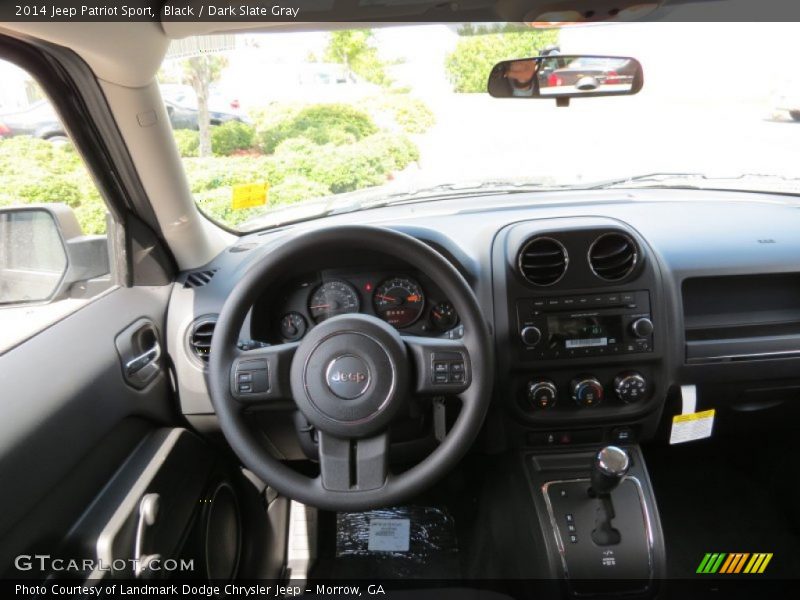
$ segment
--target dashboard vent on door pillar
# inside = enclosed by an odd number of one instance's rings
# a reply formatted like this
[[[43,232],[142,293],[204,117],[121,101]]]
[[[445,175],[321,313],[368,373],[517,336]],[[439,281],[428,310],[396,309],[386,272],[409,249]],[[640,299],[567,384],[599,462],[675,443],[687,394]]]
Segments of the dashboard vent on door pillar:
[[[597,238],[590,247],[589,254],[590,267],[596,276],[606,281],[620,281],[629,275],[637,265],[639,253],[636,245],[629,236],[619,233],[605,233]]]
[[[518,265],[521,275],[530,283],[540,286],[546,286],[554,284],[564,276],[568,265],[568,257],[565,247],[559,242],[549,237],[537,237],[526,242],[519,254]]]
[[[195,288],[204,286],[210,282],[216,272],[216,268],[212,270],[205,270],[192,272],[187,276],[184,284],[184,288]]]
[[[216,318],[205,318],[198,320],[193,326],[189,338],[189,345],[193,355],[205,363],[208,362],[213,333],[216,325]]]

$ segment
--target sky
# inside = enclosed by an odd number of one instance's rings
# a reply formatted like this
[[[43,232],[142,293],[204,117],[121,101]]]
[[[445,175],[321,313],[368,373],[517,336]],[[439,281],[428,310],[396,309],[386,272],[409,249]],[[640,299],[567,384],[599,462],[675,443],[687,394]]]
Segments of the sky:
[[[698,98],[714,98],[730,89],[740,98],[764,99],[800,75],[800,37],[797,23],[626,23],[622,24],[601,24],[563,28],[560,33],[561,52],[634,56],[643,64],[646,85],[643,93],[685,96],[688,90]],[[458,41],[454,25],[426,24],[376,29],[376,43],[385,59],[402,59],[402,64],[394,68],[392,75],[402,83],[413,85],[421,95],[445,92],[448,86],[443,67],[445,57]],[[241,57],[242,63],[229,85],[253,85],[253,71],[263,70],[265,81],[260,84],[268,86],[269,68],[276,63],[290,64],[303,61],[311,54],[322,57],[328,34],[313,32],[309,33],[249,34],[259,49],[251,49],[249,58]]]

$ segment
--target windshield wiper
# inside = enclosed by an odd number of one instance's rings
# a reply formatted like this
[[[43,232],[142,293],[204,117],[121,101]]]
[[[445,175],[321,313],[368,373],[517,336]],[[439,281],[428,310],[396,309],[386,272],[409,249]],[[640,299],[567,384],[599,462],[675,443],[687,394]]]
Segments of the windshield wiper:
[[[710,176],[704,173],[690,172],[654,172],[625,178],[613,179],[594,183],[581,188],[589,190],[634,187],[647,187],[693,189],[713,189],[725,182],[737,183],[759,181],[767,183],[782,183],[793,182],[793,193],[783,189],[783,193],[800,194],[799,178],[788,177],[772,174],[748,173],[732,176]],[[781,193],[781,190],[769,190],[748,188],[747,191],[767,191]],[[727,187],[724,189],[739,189]]]

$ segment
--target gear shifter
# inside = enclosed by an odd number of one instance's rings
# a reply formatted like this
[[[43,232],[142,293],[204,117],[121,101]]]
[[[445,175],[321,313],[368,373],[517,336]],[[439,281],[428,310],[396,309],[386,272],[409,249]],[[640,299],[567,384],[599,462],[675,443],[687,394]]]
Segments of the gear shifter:
[[[608,446],[601,449],[595,456],[592,464],[590,477],[591,485],[587,494],[592,498],[596,498],[599,503],[596,512],[595,527],[591,535],[593,541],[599,546],[607,546],[620,544],[621,534],[612,524],[615,514],[611,497],[611,493],[615,490],[629,470],[630,460],[626,452],[617,446]]]
[[[592,451],[579,451],[569,454],[571,462],[561,472],[543,471],[535,483],[543,482],[544,501],[555,533],[555,546],[551,549],[553,560],[562,562],[564,576],[570,580],[570,587],[581,595],[611,597],[613,591],[646,590],[655,572],[653,550],[659,532],[654,530],[646,502],[649,492],[644,460],[639,449],[633,445],[624,449],[616,446],[597,447]],[[546,467],[548,455],[543,455],[541,464]]]
[[[600,497],[607,496],[617,487],[629,470],[630,460],[627,453],[621,448],[614,446],[603,447],[595,456],[591,468],[591,486],[588,494],[593,497]]]

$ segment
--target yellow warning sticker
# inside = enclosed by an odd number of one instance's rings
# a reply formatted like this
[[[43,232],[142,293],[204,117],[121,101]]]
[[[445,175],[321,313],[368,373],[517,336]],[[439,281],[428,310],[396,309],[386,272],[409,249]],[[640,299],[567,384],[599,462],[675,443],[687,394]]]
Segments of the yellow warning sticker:
[[[715,414],[715,409],[708,410],[694,413],[675,415],[673,418],[672,428],[670,438],[670,444],[676,444],[706,438],[711,436]]]
[[[232,187],[232,208],[236,210],[257,207],[267,204],[269,184],[265,182],[260,183],[236,185]]]

